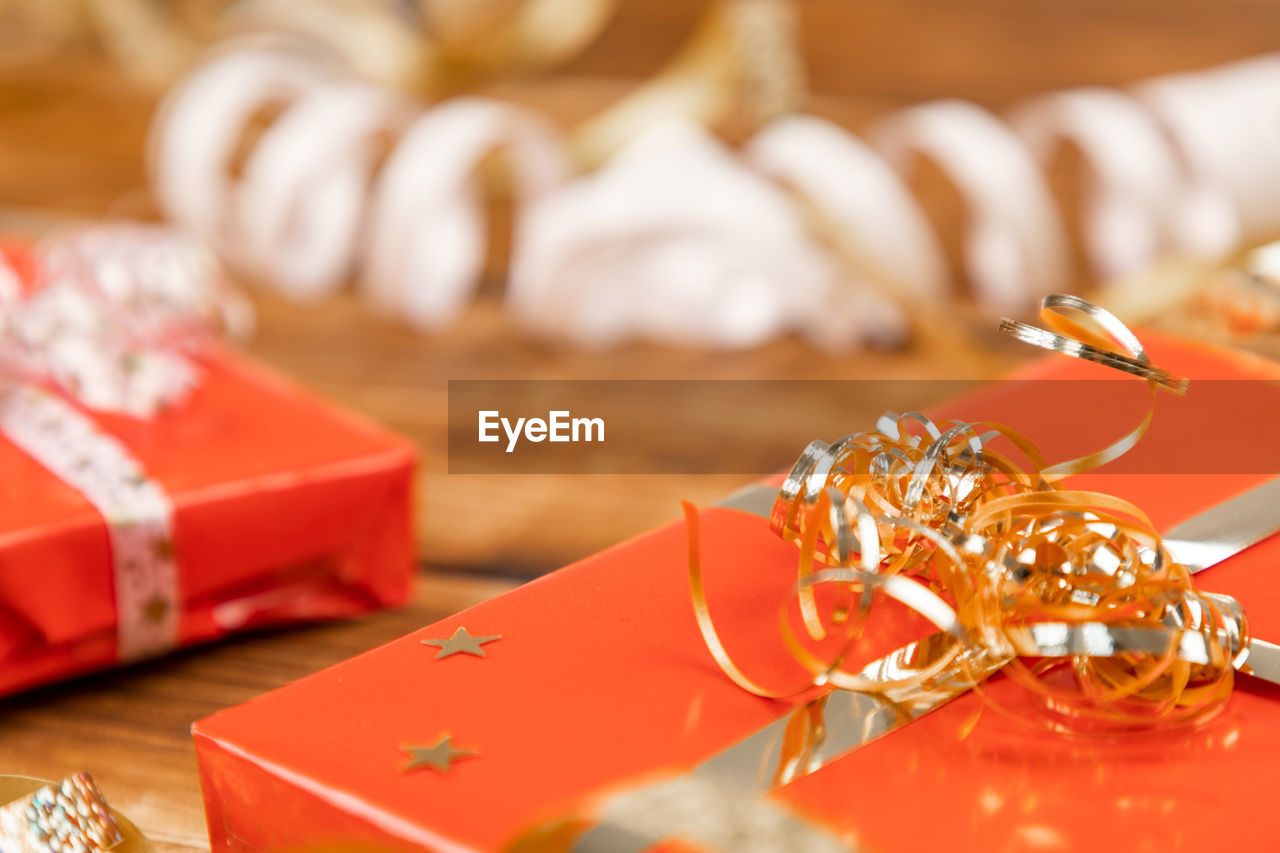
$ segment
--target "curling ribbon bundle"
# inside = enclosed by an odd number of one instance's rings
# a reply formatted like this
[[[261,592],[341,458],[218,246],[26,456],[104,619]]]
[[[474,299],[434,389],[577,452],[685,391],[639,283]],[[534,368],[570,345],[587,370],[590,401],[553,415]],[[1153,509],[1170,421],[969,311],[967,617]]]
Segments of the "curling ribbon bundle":
[[[1042,731],[1109,738],[1203,723],[1223,709],[1249,649],[1270,645],[1251,639],[1245,614],[1234,598],[1195,589],[1189,568],[1161,538],[1139,508],[1110,495],[1071,489],[1064,479],[1116,459],[1144,436],[1151,419],[1151,408],[1132,428],[1095,453],[1051,465],[1028,439],[1005,424],[934,421],[919,413],[883,417],[876,430],[809,445],[776,493],[768,516],[771,530],[797,545],[797,583],[777,606],[780,644],[753,632],[748,639],[750,667],[739,664],[716,629],[704,575],[699,513],[686,503],[691,607],[707,650],[728,680],[755,696],[781,699],[792,709],[685,770],[654,774],[597,794],[563,819],[536,824],[504,848],[509,853],[636,853],[665,846],[742,853],[783,850],[822,853],[861,849],[856,831],[814,820],[791,798],[770,796],[972,690],[997,714]],[[1140,341],[1110,313],[1078,297],[1052,294],[1043,301],[1044,329],[1008,320],[1001,327],[1022,341],[1117,369],[1137,377],[1149,392],[1184,393],[1189,383],[1151,363]],[[728,597],[738,620],[775,602]],[[753,499],[772,490],[753,486],[748,504],[729,498],[721,506],[761,515]],[[999,672],[1023,689],[987,691],[985,681]],[[966,737],[980,719],[966,719],[953,736]],[[734,567],[722,554],[705,555],[723,569]],[[1048,764],[1018,756],[1044,772]]]
[[[794,631],[787,607],[779,611],[783,643],[811,677],[800,685],[776,687],[754,682],[728,655],[716,632],[703,590],[694,511],[686,509],[692,532],[690,577],[699,627],[714,657],[733,682],[760,696],[791,696],[817,686],[891,695],[959,682],[981,691],[984,679],[999,670],[1039,698],[1043,713],[1013,715],[1054,730],[1075,731],[1201,720],[1220,710],[1247,655],[1248,625],[1240,605],[1227,596],[1198,591],[1139,508],[1110,495],[1067,489],[1062,479],[1111,461],[1133,446],[1150,424],[1151,410],[1139,424],[1104,450],[1049,466],[1029,440],[1004,424],[936,423],[919,413],[882,417],[877,430],[810,445],[785,480],[769,518],[773,531],[799,545],[799,568],[796,589],[802,632]],[[1050,330],[1005,320],[1001,329],[1026,342],[1106,365],[1141,378],[1154,396],[1159,387],[1181,393],[1188,383],[1151,364],[1137,338],[1110,313],[1075,296],[1047,297],[1041,315]],[[937,627],[939,635],[900,649],[859,671],[847,672],[842,665],[886,597],[903,604]],[[822,657],[805,644],[834,637],[838,652]],[[824,618],[816,593],[825,586],[830,606]],[[1002,439],[1012,452],[995,449]]]
[[[0,433],[83,496],[101,513],[110,537],[117,615],[117,655],[122,662],[162,653],[176,645],[178,626],[177,566],[172,541],[173,509],[168,496],[124,445],[99,428],[81,408],[146,418],[179,401],[199,379],[192,357],[219,329],[243,327],[247,309],[227,288],[212,257],[201,247],[160,226],[123,225],[83,227],[52,236],[20,263],[7,264],[0,259],[0,363]]]
[[[701,127],[722,118],[725,97],[699,77],[733,79],[726,59],[691,64],[686,76],[659,76],[644,110],[611,110],[569,139],[529,110],[486,98],[462,97],[423,107],[385,88],[359,82],[331,57],[280,42],[229,44],[186,78],[169,96],[152,126],[152,184],[167,213],[236,264],[301,300],[331,294],[354,276],[372,302],[426,331],[446,327],[466,308],[484,271],[488,227],[479,170],[494,153],[503,155],[515,213],[506,309],[527,329],[549,338],[595,347],[635,338],[720,347],[750,346],[792,332],[828,349],[903,340],[913,307],[941,303],[955,292],[941,243],[906,180],[921,158],[934,162],[958,190],[969,215],[962,260],[973,293],[988,315],[1025,311],[1073,278],[1065,224],[1044,172],[1067,144],[1080,152],[1086,166],[1081,232],[1092,273],[1102,281],[1140,272],[1158,258],[1178,254],[1209,259],[1280,233],[1280,182],[1272,156],[1280,131],[1258,118],[1280,86],[1280,57],[1265,56],[1206,71],[1156,78],[1125,89],[1081,88],[1045,95],[1013,108],[1006,122],[974,103],[948,99],[900,109],[869,126],[864,140],[825,120],[801,114],[793,96],[736,152]],[[573,178],[575,168],[597,165],[604,149],[615,152],[598,170]],[[746,24],[750,3],[727,4]],[[591,157],[580,151],[583,139],[594,140]]]

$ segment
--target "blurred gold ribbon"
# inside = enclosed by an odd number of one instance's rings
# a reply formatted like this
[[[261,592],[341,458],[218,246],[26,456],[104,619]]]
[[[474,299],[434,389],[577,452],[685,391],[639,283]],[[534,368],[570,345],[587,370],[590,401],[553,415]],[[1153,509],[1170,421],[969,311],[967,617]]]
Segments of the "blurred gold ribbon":
[[[788,0],[720,0],[709,6],[686,43],[666,66],[631,94],[574,129],[573,147],[579,162],[590,167],[604,162],[613,152],[651,126],[664,120],[683,119],[714,129],[724,129],[734,121],[745,121],[748,129],[759,127],[778,117],[799,110],[805,102],[807,83],[797,39],[797,20],[794,7]]]
[[[619,0],[419,0],[413,3],[371,2],[367,0],[243,0],[237,3],[215,0],[178,7],[152,0],[105,0],[85,4],[64,0],[60,27],[93,31],[101,45],[136,78],[149,85],[165,85],[184,71],[212,36],[266,31],[299,36],[324,46],[372,81],[438,97],[470,90],[489,80],[544,71],[570,59],[595,40],[615,15]],[[805,76],[797,39],[796,14],[790,0],[715,0],[707,5],[688,38],[672,59],[630,94],[580,125],[574,132],[574,149],[584,167],[597,165],[642,130],[662,120],[685,119],[718,130],[742,121],[751,129],[800,108],[805,98]],[[23,0],[0,0],[21,9]]]

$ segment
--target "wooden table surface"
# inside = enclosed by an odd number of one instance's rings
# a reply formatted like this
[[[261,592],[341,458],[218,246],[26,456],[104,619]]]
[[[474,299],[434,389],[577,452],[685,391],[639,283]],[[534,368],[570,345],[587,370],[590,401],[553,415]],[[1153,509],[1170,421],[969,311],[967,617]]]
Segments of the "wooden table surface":
[[[369,312],[350,294],[319,306],[298,307],[258,293],[260,328],[249,349],[311,387],[408,435],[421,446],[425,458],[417,512],[422,570],[411,606],[351,623],[255,635],[0,702],[0,771],[55,778],[84,768],[93,772],[110,798],[164,850],[208,849],[188,728],[193,720],[276,687],[513,587],[518,582],[675,517],[679,498],[708,501],[745,481],[743,476],[449,476],[446,460],[446,381],[461,378],[835,378],[988,377],[1025,357],[972,331],[924,334],[904,353],[869,352],[842,359],[820,357],[792,340],[751,352],[720,355],[635,346],[599,355],[563,351],[513,335],[493,298],[483,299],[454,330],[425,339]],[[885,108],[934,96],[959,94],[998,107],[1036,91],[1076,83],[1120,83],[1149,74],[1207,65],[1274,48],[1280,40],[1280,6],[1246,0],[1032,4],[1011,0],[957,3],[940,0],[804,0],[801,5],[818,110],[853,127]],[[43,217],[149,213],[141,155],[152,98],[130,88],[91,54],[18,65],[0,60],[0,227],[37,228]],[[624,91],[674,45],[693,14],[686,3],[632,0],[601,41],[556,79],[507,89],[568,121],[587,114]],[[743,441],[789,434],[780,414],[741,423]],[[865,425],[867,414],[850,403],[850,427]],[[486,510],[502,506],[501,528]]]

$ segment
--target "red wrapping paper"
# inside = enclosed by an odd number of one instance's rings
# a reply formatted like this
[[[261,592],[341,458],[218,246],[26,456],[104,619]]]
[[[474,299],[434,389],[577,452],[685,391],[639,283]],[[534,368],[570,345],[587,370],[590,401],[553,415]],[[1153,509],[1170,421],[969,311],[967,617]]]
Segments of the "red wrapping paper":
[[[412,573],[411,500],[414,450],[404,441],[321,402],[287,380],[229,351],[214,351],[199,363],[201,382],[186,400],[151,419],[92,414],[100,430],[123,444],[171,497],[179,579],[179,645],[193,645],[251,627],[350,615],[405,601]],[[112,665],[117,659],[115,593],[108,532],[103,518],[87,499],[0,435],[0,695]]]
[[[337,845],[446,851],[494,851],[523,831],[661,775],[688,770],[787,713],[811,696],[782,701],[760,699],[735,687],[713,662],[696,628],[687,579],[685,525],[671,524],[323,672],[197,723],[194,731],[214,851],[261,851]],[[989,712],[966,739],[960,732],[979,705],[971,693],[775,792],[769,799],[868,850],[1214,849],[1266,847],[1271,832],[1259,822],[1280,779],[1280,689],[1243,675],[1225,711],[1201,729],[1108,739],[1069,739],[1033,734]],[[776,612],[795,580],[796,548],[771,534],[764,519],[736,510],[711,508],[702,512],[702,537],[709,602],[729,651],[744,668],[767,684],[784,680],[797,669],[777,641]],[[1144,507],[1162,530],[1275,475],[1262,470],[1231,474],[1100,473],[1077,478],[1082,487],[1101,486]],[[1280,562],[1280,537],[1272,537],[1197,577],[1200,587],[1239,598],[1258,636],[1280,642],[1280,592],[1271,569]],[[1033,437],[1074,440],[1063,395],[1027,406],[1027,386],[996,384],[942,410],[1018,425]],[[1280,369],[1267,362],[1159,340],[1150,347],[1155,363],[1195,378],[1278,378]],[[1199,405],[1194,383],[1187,405],[1163,407],[1145,443],[1159,453],[1185,452],[1214,421]],[[478,751],[442,774],[429,769],[406,771],[405,746],[428,746],[446,731],[457,746]],[[474,635],[502,635],[479,656],[457,655],[440,661],[422,640],[448,637],[462,625]],[[1095,378],[1101,369],[1057,356],[1034,365],[1022,378]],[[928,632],[918,619],[887,620],[872,656]],[[1001,696],[1014,686],[997,675],[990,688]],[[1124,419],[1112,423],[1111,437],[1133,425]]]

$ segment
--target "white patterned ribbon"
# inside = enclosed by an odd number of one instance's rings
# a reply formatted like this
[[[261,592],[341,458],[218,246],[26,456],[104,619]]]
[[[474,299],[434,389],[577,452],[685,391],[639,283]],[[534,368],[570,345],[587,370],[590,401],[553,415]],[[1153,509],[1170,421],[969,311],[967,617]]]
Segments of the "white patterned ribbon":
[[[125,662],[158,655],[175,647],[178,634],[178,585],[173,538],[173,508],[162,487],[147,477],[141,465],[116,439],[102,432],[92,420],[55,394],[30,385],[0,386],[0,433],[87,499],[105,519],[110,540],[117,611],[118,658]]]

